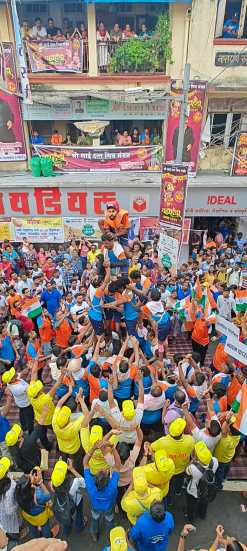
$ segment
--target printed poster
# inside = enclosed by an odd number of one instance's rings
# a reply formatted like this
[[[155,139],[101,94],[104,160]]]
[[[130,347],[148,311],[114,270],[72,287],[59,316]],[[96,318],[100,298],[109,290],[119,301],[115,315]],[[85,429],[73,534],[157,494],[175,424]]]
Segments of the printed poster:
[[[13,48],[13,44],[8,42],[3,42],[2,45],[3,54],[4,60],[4,64],[5,82],[6,88],[10,93],[15,94],[18,90],[18,82],[16,70],[15,60]]]
[[[231,171],[231,175],[236,176],[246,176],[247,174],[247,132],[242,132],[237,135],[235,145],[234,151],[233,160]]]
[[[179,240],[167,234],[165,229],[161,227],[160,237],[158,245],[158,252],[159,258],[163,266],[171,270],[174,274],[177,270],[177,267],[179,251]]]
[[[2,241],[7,240],[11,241],[13,238],[12,226],[11,222],[11,218],[2,218],[4,219],[0,219],[0,242],[4,242]]]
[[[180,165],[164,164],[162,170],[161,194],[160,201],[160,223],[168,227],[182,229],[184,216],[186,197],[188,178],[188,171],[187,167]]]
[[[48,71],[81,73],[83,69],[83,41],[78,39],[73,39],[60,42],[61,41],[27,41],[26,43],[29,60],[32,72],[46,72]]]
[[[206,81],[190,81],[190,88],[188,97],[189,105],[189,112],[186,121],[184,136],[184,145],[183,149],[182,162],[188,166],[189,176],[195,176],[196,174],[199,154],[202,128],[203,118],[205,105],[206,85]],[[176,81],[173,81],[171,87],[171,93],[174,99],[169,102],[169,109],[167,125],[166,142],[166,153],[165,158],[166,162],[176,160],[178,140],[179,123],[181,106],[181,101],[176,100],[176,96],[181,95],[183,90],[175,88]]]
[[[147,171],[156,172],[161,170],[161,165],[157,163],[157,156],[161,149],[161,146],[133,146],[117,147],[113,146],[91,147],[61,146],[43,145],[33,145],[34,153],[40,156],[47,156],[52,159],[54,169],[60,172],[67,172],[110,171]]]
[[[22,123],[22,118],[19,100],[15,95],[11,95],[0,90],[0,162],[18,161],[25,160],[26,158],[26,153],[24,135]]]
[[[14,235],[14,241],[21,242],[25,236],[29,241],[33,243],[41,242],[48,243],[60,243],[64,242],[64,230],[62,218],[33,218],[12,218],[13,229]]]

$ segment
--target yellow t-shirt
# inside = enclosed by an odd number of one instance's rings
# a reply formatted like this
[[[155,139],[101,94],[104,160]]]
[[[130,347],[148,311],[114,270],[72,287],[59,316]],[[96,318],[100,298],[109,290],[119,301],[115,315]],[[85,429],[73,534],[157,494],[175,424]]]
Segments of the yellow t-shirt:
[[[222,436],[216,447],[214,452],[214,456],[217,458],[220,463],[229,463],[233,458],[235,454],[236,448],[239,443],[240,439],[240,436],[234,436],[230,434],[226,435],[228,436]]]
[[[45,417],[44,424],[45,425],[47,426],[52,424],[52,420],[55,408],[54,404],[51,397],[49,393],[42,392],[38,397],[34,398],[31,399],[31,403],[34,411],[34,415],[36,422],[37,420],[38,424],[41,418],[44,406],[48,405],[48,409],[47,413]]]
[[[91,264],[93,264],[95,261],[97,257],[101,252],[99,249],[96,249],[95,253],[94,251],[89,251],[87,255],[87,261]]]
[[[75,419],[70,421],[65,427],[61,428],[57,425],[57,418],[60,408],[56,408],[53,416],[52,423],[53,430],[56,436],[59,449],[61,452],[69,454],[75,454],[79,449],[81,445],[80,438],[80,432],[81,424],[83,420],[83,416],[82,414]]]
[[[162,492],[162,496],[163,498],[168,494],[169,490],[169,484],[170,480],[175,473],[175,465],[167,472],[162,472],[158,471],[154,462],[153,463],[147,464],[139,468],[144,470],[147,480],[147,482],[151,484],[160,488]]]
[[[96,475],[99,471],[104,470],[110,469],[114,464],[114,460],[112,457],[112,461],[107,462],[101,450],[100,449],[96,449],[91,458],[89,464],[90,471],[92,475]],[[88,427],[81,429],[80,434],[81,442],[84,449],[87,454],[91,447],[90,440],[90,431]],[[115,446],[117,445],[119,439],[118,436],[113,435],[108,441]],[[107,454],[110,456],[111,454]]]
[[[162,437],[151,444],[152,451],[162,450],[166,451],[168,457],[169,457],[174,461],[175,467],[175,475],[179,474],[185,471],[186,468],[189,463],[191,454],[194,448],[195,442],[191,435],[184,435],[178,440],[176,440],[169,435]]]
[[[154,501],[162,501],[163,496],[162,495],[162,491],[158,488],[148,488],[147,493],[145,496],[140,495],[135,492],[135,490],[130,491],[127,496],[122,498],[121,505],[122,509],[126,512],[129,520],[132,524],[135,524],[137,520],[144,512],[149,511],[151,506]]]

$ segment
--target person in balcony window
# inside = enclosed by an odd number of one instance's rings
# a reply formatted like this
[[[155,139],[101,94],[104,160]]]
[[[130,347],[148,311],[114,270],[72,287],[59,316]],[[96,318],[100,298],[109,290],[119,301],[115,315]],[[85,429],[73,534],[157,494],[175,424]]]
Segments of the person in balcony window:
[[[79,22],[81,23],[78,23],[77,27],[81,35],[81,38],[86,41],[88,40],[88,33],[85,25],[84,22]]]
[[[130,24],[126,24],[122,34],[122,39],[125,40],[130,39],[128,38],[133,38],[137,36],[136,34],[131,28]]]
[[[58,130],[54,130],[54,131],[51,137],[51,144],[54,145],[61,145],[63,142],[63,137],[62,135],[58,133]]]
[[[223,38],[230,39],[234,39],[238,37],[239,23],[239,16],[237,13],[233,13],[235,14],[224,22],[223,31]]]
[[[98,64],[101,71],[106,71],[108,60],[109,53],[108,52],[108,44],[107,44],[110,40],[110,36],[108,31],[106,30],[103,22],[100,22],[98,26],[97,34],[98,50]]]
[[[121,41],[122,35],[122,30],[120,28],[118,23],[115,23],[113,28],[110,34],[110,38],[112,42],[119,43],[117,42]]]
[[[59,28],[54,25],[54,21],[53,18],[49,18],[48,20],[47,33],[47,37],[53,39],[55,39],[59,30]]]
[[[143,39],[147,39],[151,37],[152,34],[151,31],[148,31],[147,28],[146,24],[144,22],[141,26],[141,30],[139,34],[139,37]]]
[[[30,138],[30,144],[35,145],[40,145],[44,144],[44,140],[43,136],[41,136],[37,130],[34,130],[32,136]]]
[[[143,133],[141,134],[140,139],[140,143],[143,145],[150,145],[151,143],[151,139],[150,130],[149,128],[145,128]]]
[[[24,20],[21,27],[21,35],[24,40],[30,39],[31,37],[31,30],[28,21]]]
[[[32,28],[31,32],[31,36],[33,39],[40,40],[47,38],[47,31],[45,27],[44,27],[40,18],[36,18],[35,20],[35,24]]]
[[[131,137],[126,129],[120,137],[119,140],[119,145],[122,146],[128,146],[132,145],[132,141]]]
[[[134,128],[131,134],[132,144],[135,145],[140,145],[140,136],[138,128]]]
[[[73,29],[72,24],[66,16],[63,20],[62,27],[62,31],[66,39],[70,38],[71,34],[73,33]]]

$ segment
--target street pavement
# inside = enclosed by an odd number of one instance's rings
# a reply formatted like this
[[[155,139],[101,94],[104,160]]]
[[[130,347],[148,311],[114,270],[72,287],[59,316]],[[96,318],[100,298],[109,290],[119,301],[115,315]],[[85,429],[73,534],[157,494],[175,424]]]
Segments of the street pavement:
[[[221,491],[218,495],[215,501],[209,505],[207,517],[205,521],[196,521],[196,532],[187,538],[186,545],[186,551],[195,550],[208,550],[214,539],[216,524],[223,524],[225,528],[226,534],[236,537],[243,542],[247,542],[247,513],[240,512],[240,506],[244,501],[239,491]],[[106,534],[102,533],[97,544],[93,543],[90,536],[88,528],[79,536],[73,535],[69,541],[70,544],[69,549],[72,551],[101,551],[107,543]],[[175,508],[170,512],[173,512],[175,521],[175,530],[170,539],[168,547],[166,551],[176,551],[179,538],[179,534],[186,520],[183,512],[184,506],[184,498],[178,498]],[[116,514],[116,523],[129,528],[129,524],[125,517]],[[84,507],[87,511],[88,506]]]

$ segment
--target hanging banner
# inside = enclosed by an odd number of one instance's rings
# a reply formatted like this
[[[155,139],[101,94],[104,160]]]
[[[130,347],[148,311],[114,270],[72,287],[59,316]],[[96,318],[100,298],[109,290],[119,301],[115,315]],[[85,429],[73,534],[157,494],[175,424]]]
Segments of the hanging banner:
[[[228,335],[225,347],[225,352],[245,365],[247,365],[247,346],[236,338],[232,336],[230,338]]]
[[[5,81],[7,91],[8,91],[13,94],[17,93],[18,89],[18,82],[16,68],[14,55],[13,44],[8,42],[3,42],[2,45],[4,61]]]
[[[187,164],[190,176],[195,176],[196,174],[199,154],[202,126],[206,91],[206,82],[202,81],[190,81],[190,87],[188,97],[189,107],[189,111],[185,126],[183,152],[182,157],[182,162]],[[171,85],[171,93],[174,99],[169,102],[169,111],[167,123],[166,144],[166,152],[165,159],[167,161],[176,161],[179,129],[179,124],[181,105],[181,101],[176,100],[176,96],[182,95],[182,89],[175,89],[176,81],[173,81]]]
[[[182,229],[183,224],[188,178],[188,171],[187,167],[180,165],[164,164],[162,168],[161,196],[160,199],[160,222],[167,227],[170,227]]]
[[[53,162],[54,169],[60,172],[72,172],[103,171],[107,170],[112,171],[161,171],[161,165],[157,162],[157,158],[161,150],[161,146],[133,146],[127,147],[103,146],[98,148],[92,147],[56,146],[35,145],[33,148],[36,154],[40,156],[47,156],[51,158]]]
[[[16,96],[0,91],[0,122],[1,120],[0,129],[0,161],[18,161],[26,159],[26,153],[24,135],[22,123],[22,119],[19,100]]]
[[[23,241],[24,236],[29,241],[33,243],[40,242],[53,243],[64,242],[64,230],[63,225],[62,218],[12,218],[13,229],[14,237],[14,241]]]
[[[236,176],[246,176],[247,174],[247,132],[242,132],[238,134],[236,138],[234,150],[233,159],[231,170],[231,175]]]
[[[179,249],[179,240],[176,239],[167,234],[165,229],[161,228],[159,241],[158,246],[158,255],[161,262],[164,267],[170,269],[174,274],[177,270],[178,257]]]
[[[183,222],[182,233],[182,245],[188,245],[189,243],[190,232],[191,224],[191,218],[184,218]]]
[[[230,322],[224,318],[217,314],[216,316],[216,320],[215,329],[224,335],[228,337],[234,337],[238,339],[239,338],[240,330],[234,323]]]
[[[46,72],[48,71],[81,73],[83,68],[83,42],[79,39],[70,39],[72,40],[61,41],[27,41],[26,44],[29,60],[32,72]]]
[[[30,85],[28,77],[27,65],[26,56],[24,51],[24,47],[21,35],[20,28],[21,28],[18,17],[16,4],[16,0],[11,0],[11,6],[13,25],[15,37],[16,51],[18,60],[18,64],[22,97],[24,104],[32,104],[32,97]]]
[[[69,241],[72,239],[100,239],[102,234],[99,228],[98,223],[98,219],[96,218],[76,217],[78,218],[68,217],[63,218],[64,231],[64,235],[65,241]]]
[[[0,217],[0,242],[2,242],[5,240],[9,240],[9,241],[13,239],[13,234],[12,229],[11,218],[5,218],[1,219]]]

